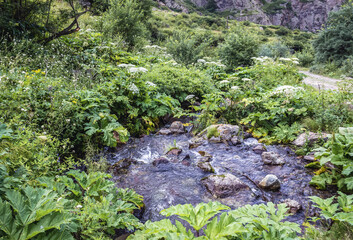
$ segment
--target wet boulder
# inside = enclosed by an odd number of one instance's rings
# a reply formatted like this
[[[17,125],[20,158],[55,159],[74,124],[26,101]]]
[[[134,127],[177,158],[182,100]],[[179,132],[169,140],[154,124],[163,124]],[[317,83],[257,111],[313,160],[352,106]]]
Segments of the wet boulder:
[[[201,142],[205,140],[216,143],[231,141],[232,138],[238,136],[239,132],[239,127],[235,125],[227,124],[215,124],[217,125],[212,125],[208,127],[195,136],[192,140],[192,142]]]
[[[259,144],[252,148],[252,150],[257,154],[261,154],[267,150],[265,146],[263,144]]]
[[[211,164],[208,162],[199,161],[197,164],[197,165],[202,171],[210,173],[214,173],[215,171]]]
[[[328,136],[326,133],[319,134],[319,133],[310,132],[308,133],[303,133],[297,137],[298,138],[291,143],[294,145],[300,147],[304,146],[306,143],[311,144],[315,143],[316,142],[321,139],[322,139],[326,140]]]
[[[282,157],[278,154],[274,152],[263,152],[261,156],[264,163],[264,164],[275,165],[281,165],[285,164],[285,161],[283,157]]]
[[[210,162],[213,156],[207,152],[203,151],[201,151],[197,152],[201,155],[201,160],[205,162]]]
[[[168,129],[164,128],[165,129],[160,129],[157,134],[162,135],[168,135],[172,134],[172,131]]]
[[[115,175],[126,172],[126,171],[130,166],[132,164],[136,164],[137,162],[136,160],[129,158],[125,158],[123,159],[122,159],[117,162],[110,167],[109,170],[113,172]]]
[[[178,121],[174,121],[171,125],[169,129],[172,133],[180,134],[185,133],[185,128],[182,122]]]
[[[174,148],[170,149],[167,153],[167,155],[171,156],[169,155],[177,156],[181,154],[182,153],[182,149],[177,148]]]
[[[152,162],[153,166],[157,166],[161,164],[168,164],[170,162],[169,159],[168,159],[164,157],[159,157],[161,158],[156,159]]]
[[[227,173],[223,175],[211,175],[203,179],[202,178],[202,182],[209,192],[214,196],[220,198],[224,198],[232,196],[243,190],[249,190],[249,187],[238,178],[231,174]]]
[[[239,137],[237,136],[233,136],[230,141],[232,144],[233,145],[235,146],[236,145],[240,143],[241,143],[241,141]]]
[[[277,190],[281,187],[280,182],[276,175],[270,174],[263,178],[259,184],[260,187],[264,189],[273,190]]]
[[[287,199],[282,202],[285,203],[289,209],[288,208],[288,213],[296,214],[301,208],[300,202],[299,204],[296,200],[291,199]]]

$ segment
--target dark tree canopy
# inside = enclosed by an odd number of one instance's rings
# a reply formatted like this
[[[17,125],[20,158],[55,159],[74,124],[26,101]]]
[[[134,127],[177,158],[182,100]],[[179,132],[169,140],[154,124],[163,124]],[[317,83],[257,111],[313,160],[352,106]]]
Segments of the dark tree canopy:
[[[335,12],[331,12],[327,22],[326,26],[319,34],[317,38],[313,43],[315,49],[316,55],[316,62],[320,63],[324,63],[329,61],[333,61],[337,63],[337,64],[341,64],[344,60],[353,55],[353,3],[348,3],[347,5],[343,6],[340,10]]]
[[[38,38],[41,42],[46,43],[61,36],[73,33],[80,29],[79,20],[80,17],[88,12],[97,13],[108,8],[108,0],[34,0],[0,0],[0,36],[5,36],[8,38],[21,38],[25,36],[33,38]]]

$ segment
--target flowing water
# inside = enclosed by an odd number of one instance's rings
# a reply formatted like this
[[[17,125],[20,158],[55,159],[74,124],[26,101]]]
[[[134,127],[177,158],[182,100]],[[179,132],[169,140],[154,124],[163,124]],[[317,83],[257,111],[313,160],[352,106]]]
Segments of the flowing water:
[[[108,159],[112,165],[124,159],[131,159],[135,162],[130,165],[125,163],[125,168],[114,175],[114,180],[118,187],[134,189],[138,193],[144,196],[145,210],[142,216],[142,221],[150,220],[155,221],[163,218],[158,212],[173,205],[190,203],[194,205],[201,202],[219,201],[229,206],[233,209],[248,204],[255,204],[266,203],[265,199],[279,204],[286,199],[294,199],[302,205],[302,210],[290,217],[290,221],[302,222],[307,214],[311,212],[308,196],[315,195],[323,197],[327,197],[330,193],[318,190],[309,185],[312,173],[303,166],[308,163],[297,157],[290,148],[277,146],[266,146],[268,151],[279,153],[286,161],[285,165],[279,166],[264,165],[260,154],[256,154],[252,149],[259,142],[253,138],[245,139],[242,143],[235,146],[229,146],[224,143],[207,143],[189,150],[189,140],[193,137],[186,133],[178,135],[152,135],[130,140],[129,143],[117,149]],[[203,178],[211,174],[204,172],[198,167],[197,163],[201,157],[199,151],[204,151],[213,156],[211,162],[216,174],[231,173],[239,178],[250,187],[250,194],[242,194],[225,198],[216,198],[210,194],[201,182]],[[263,191],[255,184],[268,174],[274,174],[281,180],[281,187],[279,191]],[[170,161],[161,161],[157,164],[152,162],[166,155],[168,149],[176,146],[183,151],[177,156],[168,156]]]

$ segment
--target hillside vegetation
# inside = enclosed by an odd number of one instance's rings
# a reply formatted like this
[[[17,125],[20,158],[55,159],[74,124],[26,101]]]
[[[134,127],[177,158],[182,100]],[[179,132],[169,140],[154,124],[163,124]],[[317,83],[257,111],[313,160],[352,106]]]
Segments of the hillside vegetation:
[[[0,2],[0,43],[0,239],[114,239],[124,233],[137,231],[127,239],[333,239],[352,239],[353,211],[353,149],[353,98],[352,67],[353,49],[348,46],[353,35],[353,7],[350,3],[337,13],[331,15],[327,27],[317,35],[277,26],[264,26],[219,17],[180,13],[163,10],[152,10],[153,1],[121,0],[78,2],[73,0],[57,1],[29,1]],[[192,117],[194,134],[213,124],[222,123],[237,124],[265,144],[289,144],[303,133],[328,133],[329,140],[294,148],[299,156],[304,156],[316,149],[315,171],[311,184],[319,189],[334,188],[338,195],[326,200],[312,196],[312,201],[319,210],[317,217],[309,219],[302,226],[285,220],[288,214],[286,205],[269,203],[265,205],[247,206],[230,211],[228,207],[217,202],[203,203],[196,206],[186,205],[172,207],[161,212],[166,217],[177,215],[192,227],[186,229],[180,222],[160,221],[143,223],[135,216],[144,207],[143,198],[133,190],[116,188],[110,176],[105,154],[120,144],[129,144],[130,138],[155,133],[171,117]],[[338,91],[318,91],[301,83],[303,75],[299,73],[299,67],[310,67],[317,72],[340,76],[344,80]]]

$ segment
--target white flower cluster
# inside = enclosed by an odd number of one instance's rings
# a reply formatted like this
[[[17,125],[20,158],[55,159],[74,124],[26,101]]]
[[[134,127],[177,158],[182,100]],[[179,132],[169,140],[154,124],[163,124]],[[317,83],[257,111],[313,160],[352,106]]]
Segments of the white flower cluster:
[[[131,83],[129,87],[129,90],[134,94],[138,94],[139,92],[139,88],[133,83]]]
[[[127,70],[131,73],[136,73],[140,72],[144,73],[148,71],[146,68],[140,67],[132,67]]]
[[[185,101],[192,99],[196,96],[194,95],[189,95],[185,97]]]
[[[279,58],[280,61],[289,62],[293,63],[297,65],[299,64],[299,59],[297,58]]]
[[[304,91],[304,88],[300,87],[294,87],[289,85],[285,85],[283,86],[277,87],[277,88],[273,90],[270,94],[271,96],[274,95],[283,94],[287,96],[293,95],[295,93],[299,91]]]
[[[131,64],[120,64],[116,67],[126,68],[135,67],[135,65]]]
[[[213,66],[222,67],[220,68],[224,68],[227,66],[221,63],[222,62],[217,62],[211,61],[209,62],[203,59],[199,59],[198,58],[197,63],[204,65]]]
[[[223,80],[218,83],[222,84],[226,84],[231,83],[227,80]]]
[[[161,47],[157,45],[148,45],[144,46],[145,49],[149,49],[158,50],[164,51],[167,49],[165,47]]]
[[[252,58],[255,62],[255,63],[259,64],[263,64],[265,65],[269,63],[273,63],[274,61],[275,60],[271,58],[266,56],[262,56],[260,57],[252,57],[251,60]]]
[[[156,84],[152,83],[154,82],[146,81],[146,85],[150,87],[156,87]]]

